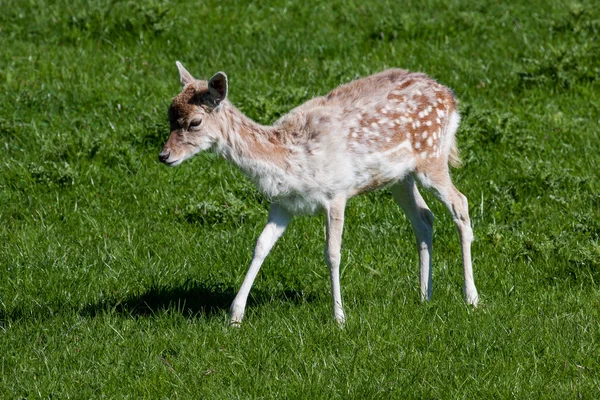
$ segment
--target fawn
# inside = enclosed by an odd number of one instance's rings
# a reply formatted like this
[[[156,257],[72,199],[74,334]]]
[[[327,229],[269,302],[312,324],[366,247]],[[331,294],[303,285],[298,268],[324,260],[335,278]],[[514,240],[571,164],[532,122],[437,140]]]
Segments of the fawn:
[[[467,198],[456,189],[450,178],[448,163],[456,166],[459,162],[455,138],[460,119],[455,98],[451,90],[424,74],[392,69],[342,85],[324,96],[314,98],[293,110],[270,126],[263,126],[251,120],[235,108],[227,99],[228,81],[224,72],[218,72],[208,81],[195,79],[180,63],[176,62],[183,90],[173,100],[168,112],[171,133],[158,159],[169,166],[175,166],[203,150],[211,150],[233,163],[252,180],[271,203],[267,224],[258,239],[249,269],[230,309],[232,325],[241,323],[250,289],[264,260],[294,215],[324,212],[326,216],[326,241],[325,256],[330,275],[334,319],[342,325],[345,321],[339,279],[340,255],[345,206],[348,199],[358,194],[388,186],[394,198],[407,215],[416,236],[420,267],[420,294],[423,301],[431,298],[432,275],[431,270],[433,215],[418,190],[415,178],[445,204],[452,216],[460,236],[464,274],[464,292],[467,303],[477,306],[478,296],[474,282],[470,249],[473,236],[469,218]]]

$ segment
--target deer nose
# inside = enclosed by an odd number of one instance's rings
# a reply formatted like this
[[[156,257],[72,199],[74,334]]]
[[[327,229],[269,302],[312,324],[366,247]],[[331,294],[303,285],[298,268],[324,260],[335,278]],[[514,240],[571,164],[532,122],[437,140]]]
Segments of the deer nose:
[[[170,155],[170,151],[164,151],[160,153],[159,153],[158,157],[160,162],[161,162],[165,163],[167,159],[168,159]]]

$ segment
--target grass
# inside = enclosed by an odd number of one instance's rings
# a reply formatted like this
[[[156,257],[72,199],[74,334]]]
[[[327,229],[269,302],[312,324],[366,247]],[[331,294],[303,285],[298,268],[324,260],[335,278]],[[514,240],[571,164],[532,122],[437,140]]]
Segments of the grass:
[[[595,1],[556,1],[470,2],[428,0],[419,2],[335,1],[307,4],[277,0],[258,3],[151,0],[147,2],[96,0],[22,1],[4,0],[0,20],[0,147],[4,151],[0,171],[0,398],[596,398],[600,390],[600,199],[599,172],[600,13]],[[328,274],[323,259],[323,218],[297,218],[268,258],[253,289],[242,329],[227,326],[227,310],[249,263],[254,242],[265,221],[268,205],[235,168],[206,153],[173,170],[158,164],[157,155],[168,135],[167,106],[180,89],[174,61],[180,59],[193,74],[205,78],[222,69],[230,76],[230,99],[250,117],[267,124],[295,105],[347,81],[394,66],[425,72],[456,90],[463,118],[457,138],[465,166],[452,172],[457,185],[469,199],[476,240],[473,246],[475,275],[481,299],[480,308],[466,307],[461,296],[460,248],[454,226],[442,206],[427,194],[426,198],[436,216],[433,302],[418,302],[417,256],[409,223],[386,191],[375,192],[349,202],[342,258],[342,288],[348,322],[342,331],[331,320]]]

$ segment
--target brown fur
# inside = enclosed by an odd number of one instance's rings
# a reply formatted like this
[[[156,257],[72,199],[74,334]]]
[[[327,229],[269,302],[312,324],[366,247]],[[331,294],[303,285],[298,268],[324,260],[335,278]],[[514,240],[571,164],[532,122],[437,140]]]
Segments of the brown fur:
[[[272,127],[262,127],[249,120],[228,103],[226,108],[232,115],[231,119],[239,128],[247,150],[260,158],[283,166],[291,145],[319,142],[321,136],[330,134],[327,128],[335,122],[331,118],[339,119],[343,123],[355,123],[347,128],[350,134],[347,144],[349,150],[356,144],[365,145],[373,151],[385,151],[392,150],[408,139],[416,153],[427,153],[427,157],[418,160],[418,165],[430,162],[429,158],[437,155],[449,117],[456,106],[456,101],[451,90],[424,74],[414,73],[399,69],[393,69],[342,85],[325,96],[315,98],[298,107]],[[201,109],[210,117],[211,109],[210,93],[206,81],[196,81],[185,86],[180,94],[174,98],[169,113],[172,132],[186,127],[191,117]],[[460,163],[455,142],[453,142],[446,161],[455,167]],[[327,114],[343,105],[342,113]],[[375,93],[371,98],[364,98],[365,92]],[[364,103],[377,101],[381,104],[370,106]],[[177,134],[166,143],[177,142]]]

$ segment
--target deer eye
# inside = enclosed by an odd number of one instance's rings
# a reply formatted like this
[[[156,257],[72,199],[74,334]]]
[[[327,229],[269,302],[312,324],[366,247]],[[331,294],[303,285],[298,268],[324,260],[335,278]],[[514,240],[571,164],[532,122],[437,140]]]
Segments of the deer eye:
[[[193,119],[189,124],[189,129],[193,130],[198,128],[201,124],[202,123],[202,119],[200,118],[195,118],[197,119]]]

